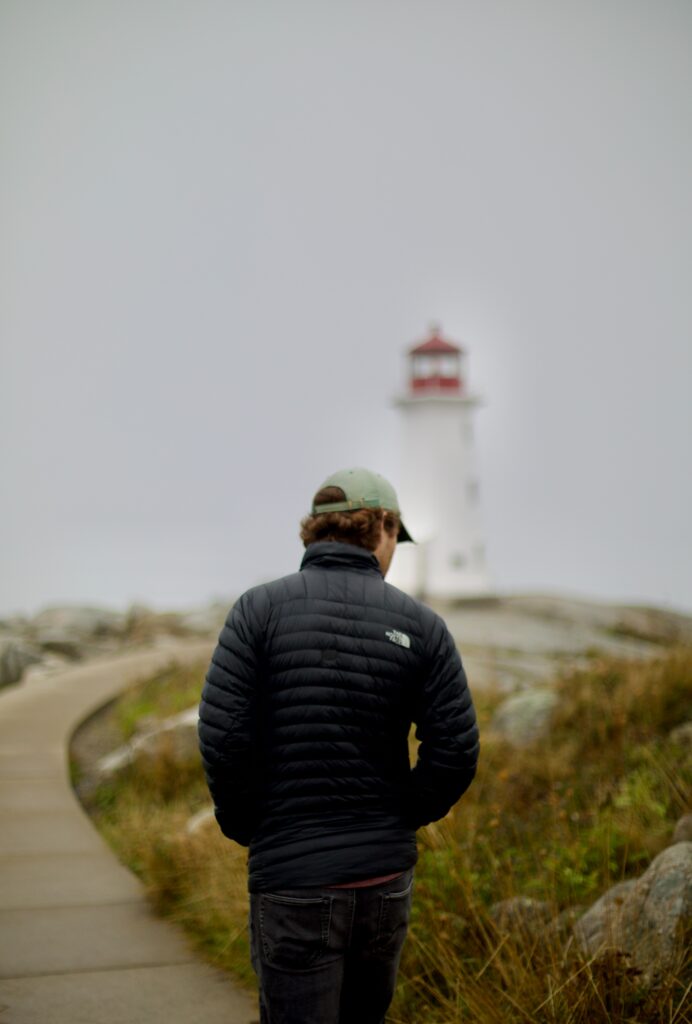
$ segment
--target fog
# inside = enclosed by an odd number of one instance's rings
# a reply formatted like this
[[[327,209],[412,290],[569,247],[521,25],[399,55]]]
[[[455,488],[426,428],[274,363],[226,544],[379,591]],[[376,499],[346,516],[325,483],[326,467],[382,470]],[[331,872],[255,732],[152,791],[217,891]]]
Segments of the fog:
[[[544,591],[692,609],[692,474],[690,470],[692,355],[692,6],[687,2],[490,0],[327,2],[5,2],[0,9],[0,243],[1,615],[68,601],[125,606],[134,600],[171,608],[237,594],[252,584],[297,569],[302,552],[297,528],[321,479],[342,466],[366,465],[398,482],[400,414],[391,402],[404,383],[406,349],[424,337],[432,320],[468,351],[471,388],[486,399],[475,420],[488,565],[500,592]]]

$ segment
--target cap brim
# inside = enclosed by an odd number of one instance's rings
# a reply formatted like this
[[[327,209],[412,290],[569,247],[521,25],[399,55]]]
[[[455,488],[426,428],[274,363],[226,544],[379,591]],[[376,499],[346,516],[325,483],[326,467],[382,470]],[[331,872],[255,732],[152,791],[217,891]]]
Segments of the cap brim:
[[[400,521],[400,526],[397,538],[397,543],[406,542],[410,542],[415,543],[409,533],[402,521]]]

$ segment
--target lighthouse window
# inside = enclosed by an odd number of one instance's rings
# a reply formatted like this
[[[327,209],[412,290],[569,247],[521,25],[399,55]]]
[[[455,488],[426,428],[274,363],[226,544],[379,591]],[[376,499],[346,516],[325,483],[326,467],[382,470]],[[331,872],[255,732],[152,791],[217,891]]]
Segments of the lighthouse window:
[[[479,492],[479,484],[477,480],[468,480],[467,483],[467,495],[469,502],[474,502],[478,500]]]
[[[462,569],[466,561],[465,556],[460,552],[454,552],[450,557],[449,561],[452,568],[457,570]]]
[[[469,422],[462,424],[462,436],[469,441],[473,440],[473,425]]]

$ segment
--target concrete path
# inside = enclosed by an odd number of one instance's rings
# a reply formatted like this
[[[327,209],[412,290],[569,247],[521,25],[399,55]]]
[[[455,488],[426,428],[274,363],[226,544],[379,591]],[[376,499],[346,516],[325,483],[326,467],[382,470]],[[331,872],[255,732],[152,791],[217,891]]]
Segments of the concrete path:
[[[154,671],[172,659],[188,661],[211,656],[214,641],[174,641],[167,647],[101,657],[0,691],[0,1024],[191,1024],[247,1024],[258,1019],[256,1001],[232,986],[226,975],[201,961],[179,929],[155,915],[147,903],[141,882],[118,861],[74,795],[69,779],[67,744],[75,725],[135,679]]]

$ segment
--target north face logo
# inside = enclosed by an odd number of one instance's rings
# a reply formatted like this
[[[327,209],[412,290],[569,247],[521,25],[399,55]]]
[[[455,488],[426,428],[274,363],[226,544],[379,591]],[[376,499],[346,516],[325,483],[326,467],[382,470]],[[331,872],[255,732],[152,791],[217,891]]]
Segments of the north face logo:
[[[392,642],[406,648],[411,648],[411,641],[409,636],[402,632],[395,630],[389,630],[385,632],[385,636]]]

